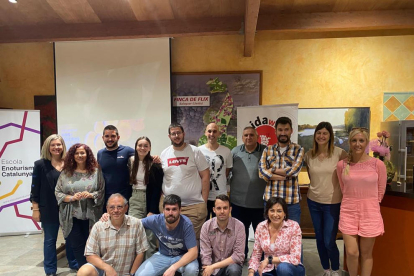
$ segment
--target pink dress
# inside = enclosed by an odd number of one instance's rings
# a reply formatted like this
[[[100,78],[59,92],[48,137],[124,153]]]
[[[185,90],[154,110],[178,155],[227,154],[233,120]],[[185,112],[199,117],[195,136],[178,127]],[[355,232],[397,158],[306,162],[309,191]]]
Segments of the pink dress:
[[[385,164],[380,160],[375,158],[371,158],[363,163],[350,163],[349,175],[342,175],[347,164],[347,160],[338,161],[337,172],[343,196],[340,213],[339,229],[342,233],[350,235],[358,235],[364,237],[375,237],[384,234],[384,226],[380,210],[380,203],[384,195],[385,191],[387,176]]]

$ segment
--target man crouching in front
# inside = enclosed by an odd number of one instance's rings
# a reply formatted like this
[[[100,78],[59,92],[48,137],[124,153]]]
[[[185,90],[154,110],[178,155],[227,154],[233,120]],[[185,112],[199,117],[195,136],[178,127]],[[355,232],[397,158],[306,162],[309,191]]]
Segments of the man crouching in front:
[[[196,237],[192,223],[186,216],[180,214],[181,210],[181,200],[179,196],[172,194],[165,196],[163,203],[163,214],[153,215],[142,219],[142,223],[144,227],[152,230],[159,241],[159,251],[146,260],[139,268],[135,275],[138,276],[174,276],[176,271],[181,273],[184,276],[197,276],[199,269],[198,261],[196,259],[198,254]]]
[[[107,203],[107,211],[109,215],[109,220],[96,222],[91,231],[86,245],[85,252],[86,259],[88,263],[82,266],[77,273],[78,276],[101,276],[134,275],[143,260],[144,253],[149,247],[146,236],[144,227],[139,219],[126,215],[128,208],[128,202],[121,194],[117,193],[110,196]]]

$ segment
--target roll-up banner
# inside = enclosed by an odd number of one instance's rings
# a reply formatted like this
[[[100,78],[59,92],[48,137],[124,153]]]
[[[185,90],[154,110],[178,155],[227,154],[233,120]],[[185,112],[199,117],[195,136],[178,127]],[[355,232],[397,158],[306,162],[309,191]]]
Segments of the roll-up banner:
[[[291,119],[293,131],[291,138],[291,142],[297,143],[298,139],[298,103],[293,104],[269,105],[262,106],[238,107],[237,112],[237,138],[241,145],[243,129],[248,126],[254,127],[257,131],[259,136],[258,141],[260,143],[267,146],[277,143],[277,139],[275,131],[276,120],[280,117],[287,117]]]
[[[40,111],[10,110],[0,110],[0,223],[0,236],[25,234],[32,233],[40,233],[41,229],[40,224],[36,222],[32,218],[30,196],[31,185],[34,162],[40,158]]]

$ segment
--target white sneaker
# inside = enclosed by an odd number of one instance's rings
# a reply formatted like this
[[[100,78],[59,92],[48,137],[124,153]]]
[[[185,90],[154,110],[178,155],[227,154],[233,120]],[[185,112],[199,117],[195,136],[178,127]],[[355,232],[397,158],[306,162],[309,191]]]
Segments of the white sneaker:
[[[331,273],[331,271],[329,270],[325,270],[322,276],[332,276]]]
[[[340,276],[340,270],[334,271],[332,270],[330,275],[333,276]]]

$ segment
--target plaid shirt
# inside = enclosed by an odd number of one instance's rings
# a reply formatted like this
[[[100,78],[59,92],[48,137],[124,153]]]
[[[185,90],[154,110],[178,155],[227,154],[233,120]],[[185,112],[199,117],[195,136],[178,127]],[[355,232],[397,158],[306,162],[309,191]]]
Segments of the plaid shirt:
[[[275,196],[284,198],[287,204],[298,204],[301,198],[298,180],[298,175],[302,167],[302,163],[304,154],[304,150],[300,145],[290,142],[285,151],[281,154],[279,145],[277,144],[269,146],[263,151],[261,159],[259,163],[259,177],[268,182],[265,189],[264,196],[264,200],[267,201],[270,197]],[[270,180],[276,169],[284,169],[286,173],[286,180]]]
[[[131,216],[125,215],[124,222],[118,231],[114,226],[112,226],[111,221],[104,222],[98,221],[93,227],[90,233],[85,249],[85,256],[93,255],[97,255],[106,263],[112,266],[119,275],[123,275],[130,272],[131,267],[137,255],[144,252],[149,248],[144,228],[140,220]]]

